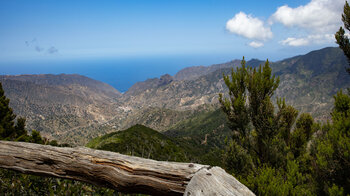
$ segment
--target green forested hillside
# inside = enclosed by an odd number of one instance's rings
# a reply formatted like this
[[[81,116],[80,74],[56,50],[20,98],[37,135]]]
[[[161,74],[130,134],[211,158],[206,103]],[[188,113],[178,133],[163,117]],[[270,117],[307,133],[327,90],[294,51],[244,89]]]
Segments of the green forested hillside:
[[[125,130],[111,133],[94,139],[90,141],[87,145],[87,147],[103,150],[113,151],[125,154],[158,160],[167,161],[187,161],[186,153],[174,140],[152,129],[141,125],[136,125]]]
[[[142,125],[137,125],[133,126],[128,129],[111,133],[92,139],[87,145],[87,147],[117,152],[125,154],[160,160],[185,161],[194,162],[211,165],[218,165],[222,166],[222,155],[227,141],[233,136],[227,125],[227,119],[221,109],[205,111],[200,112],[196,115],[191,116],[187,119],[179,122],[168,130],[162,133]]]
[[[111,133],[92,139],[87,145],[86,147],[117,152],[125,154],[160,160],[187,161],[213,165],[221,165],[222,159],[222,151],[224,148],[226,140],[231,137],[231,132],[226,123],[227,121],[225,116],[221,109],[211,111],[205,111],[193,116],[186,120],[182,121],[171,128],[163,134],[157,131],[142,125],[137,125],[133,126],[128,129]]]
[[[180,122],[168,130],[164,134],[177,140],[191,155],[191,161],[212,165],[221,165],[222,159],[221,155],[225,145],[225,141],[231,137],[231,132],[227,125],[227,121],[225,116],[221,109],[216,110],[207,112],[203,112],[186,120]]]

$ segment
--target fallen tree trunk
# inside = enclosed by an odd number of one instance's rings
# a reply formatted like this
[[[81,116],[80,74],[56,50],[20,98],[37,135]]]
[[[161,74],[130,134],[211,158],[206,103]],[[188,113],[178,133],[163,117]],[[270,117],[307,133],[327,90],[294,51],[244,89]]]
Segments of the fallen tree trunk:
[[[158,161],[136,157],[124,155],[117,153],[91,149],[82,147],[74,148],[66,148],[19,142],[0,141],[0,167],[15,170],[24,173],[77,180],[111,188],[121,192],[130,193],[143,193],[155,195],[254,195],[251,191],[233,177],[220,168],[197,164],[189,163],[182,163]]]

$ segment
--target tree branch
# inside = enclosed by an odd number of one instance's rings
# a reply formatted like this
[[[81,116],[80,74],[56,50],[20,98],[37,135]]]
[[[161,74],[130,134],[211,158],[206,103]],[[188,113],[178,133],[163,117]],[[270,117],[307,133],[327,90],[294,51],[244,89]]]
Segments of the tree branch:
[[[30,174],[57,177],[82,181],[97,185],[111,188],[126,193],[143,193],[155,195],[211,195],[215,194],[220,195],[254,195],[251,191],[234,178],[219,167],[212,168],[208,166],[204,165],[189,163],[181,163],[157,161],[110,152],[90,149],[81,147],[75,148],[63,148],[37,144],[18,142],[0,141],[0,167]]]

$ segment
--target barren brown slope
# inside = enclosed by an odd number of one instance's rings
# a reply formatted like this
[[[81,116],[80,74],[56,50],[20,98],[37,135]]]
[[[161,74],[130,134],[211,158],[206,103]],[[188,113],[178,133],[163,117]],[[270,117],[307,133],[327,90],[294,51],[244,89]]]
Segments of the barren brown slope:
[[[63,74],[59,75],[30,75],[8,76],[1,76],[0,80],[7,95],[11,99],[10,104],[16,114],[27,118],[27,128],[41,131],[43,135],[54,138],[58,135],[68,132],[77,127],[86,126],[92,124],[105,122],[111,119],[118,111],[117,101],[122,94],[112,87],[104,83],[79,75],[68,75]]]

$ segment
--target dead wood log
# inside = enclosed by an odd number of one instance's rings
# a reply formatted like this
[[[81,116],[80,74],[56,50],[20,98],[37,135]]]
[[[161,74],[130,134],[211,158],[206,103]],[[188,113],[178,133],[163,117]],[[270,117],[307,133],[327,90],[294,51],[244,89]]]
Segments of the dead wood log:
[[[155,195],[254,195],[251,191],[234,178],[219,167],[212,167],[204,165],[189,163],[165,162],[124,155],[117,153],[91,149],[82,147],[74,148],[66,148],[19,142],[0,141],[0,168],[4,168],[18,171],[23,173],[70,179],[82,181],[97,185],[111,188],[126,193],[143,193]]]

